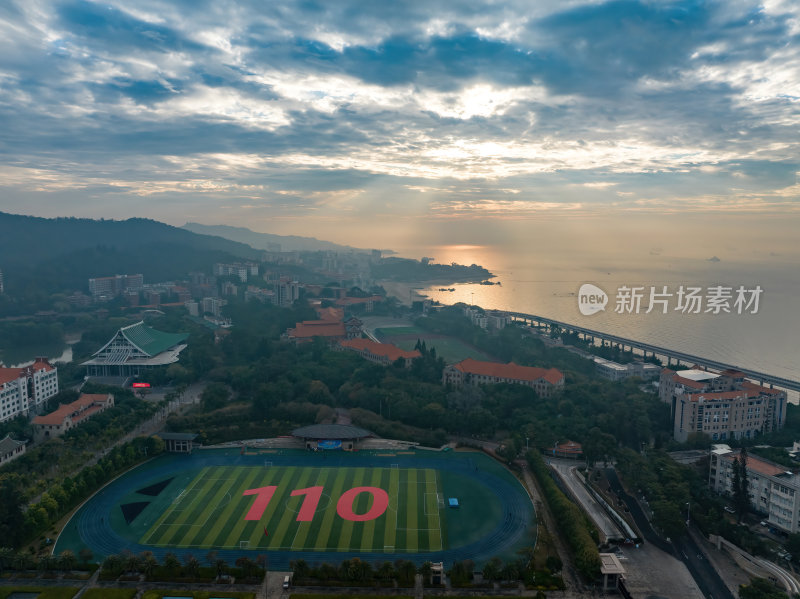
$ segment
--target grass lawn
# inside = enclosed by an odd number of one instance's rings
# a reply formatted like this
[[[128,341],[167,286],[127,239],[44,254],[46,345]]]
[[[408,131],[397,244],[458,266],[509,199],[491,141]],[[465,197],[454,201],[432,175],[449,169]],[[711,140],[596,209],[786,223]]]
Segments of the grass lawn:
[[[393,337],[403,335],[415,334],[423,336],[428,332],[415,326],[399,326],[397,327],[391,327],[379,328],[375,330],[375,334],[380,338],[386,338],[390,343],[390,338]]]
[[[268,466],[264,467],[245,466],[229,467],[212,466],[201,469],[189,482],[171,486],[134,519],[129,526],[140,531],[139,543],[160,547],[207,549],[233,549],[343,551],[437,551],[447,547],[440,511],[445,508],[438,470],[433,469],[340,467],[334,468]]]
[[[0,599],[5,599],[14,592],[39,592],[40,594],[36,599],[72,599],[79,589],[70,587],[49,587],[27,586],[16,586],[0,588]]]
[[[448,337],[449,338],[425,339],[425,343],[428,348],[435,348],[438,355],[442,357],[448,363],[454,363],[459,362],[467,358],[472,358],[478,360],[489,360],[488,356],[475,348],[469,346],[457,339]],[[416,344],[416,340],[404,340],[394,342],[395,345],[405,350],[413,350]]]

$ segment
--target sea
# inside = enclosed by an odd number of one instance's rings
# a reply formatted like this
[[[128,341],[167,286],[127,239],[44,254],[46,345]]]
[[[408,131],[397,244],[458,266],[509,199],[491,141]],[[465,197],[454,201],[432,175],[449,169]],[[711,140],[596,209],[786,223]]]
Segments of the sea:
[[[492,272],[494,285],[468,284],[433,284],[417,289],[418,293],[445,304],[462,302],[492,309],[515,311],[541,316],[770,374],[800,381],[800,279],[796,265],[785,261],[731,262],[714,257],[702,258],[662,256],[655,252],[634,261],[630,256],[603,256],[595,260],[591,255],[560,257],[533,252],[519,251],[519,245],[498,245],[436,245],[398,250],[401,256],[419,258],[424,255],[439,263],[480,264]],[[586,316],[579,308],[579,291],[584,284],[591,284],[605,292],[608,298],[606,308]],[[700,313],[686,312],[678,304],[680,287],[686,292],[692,287],[701,289]],[[627,300],[639,286],[643,295],[637,311],[635,303]],[[648,314],[652,287],[660,300]],[[734,303],[740,286],[746,301],[739,306]],[[758,295],[758,306],[750,302],[754,295]],[[709,296],[719,298],[709,303]]]

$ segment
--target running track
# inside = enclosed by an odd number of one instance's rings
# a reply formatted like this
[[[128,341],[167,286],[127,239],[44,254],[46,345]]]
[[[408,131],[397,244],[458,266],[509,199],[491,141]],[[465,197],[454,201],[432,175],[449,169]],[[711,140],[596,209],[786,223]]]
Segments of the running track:
[[[480,564],[504,552],[506,548],[518,542],[531,526],[533,507],[527,495],[520,486],[481,470],[471,458],[417,458],[413,456],[360,456],[356,459],[349,455],[327,453],[322,457],[318,455],[263,455],[253,456],[203,452],[166,460],[158,467],[140,467],[112,482],[90,499],[75,516],[80,537],[97,558],[129,551],[136,553],[149,550],[161,561],[167,553],[185,550],[150,546],[132,542],[115,533],[108,524],[110,513],[131,490],[174,475],[185,468],[200,468],[208,466],[263,466],[265,459],[275,466],[343,467],[387,467],[390,463],[409,468],[432,468],[454,472],[472,479],[488,488],[498,497],[502,506],[502,518],[490,533],[476,542],[438,552],[410,553],[400,551],[392,553],[369,552],[229,550],[217,550],[218,557],[232,563],[243,555],[267,555],[270,569],[289,570],[289,561],[302,559],[313,565],[325,562],[334,563],[355,557],[370,562],[387,560],[406,559],[419,564],[425,561],[443,561],[447,563],[470,559]],[[63,550],[56,542],[53,554]],[[196,548],[185,552],[199,553]]]

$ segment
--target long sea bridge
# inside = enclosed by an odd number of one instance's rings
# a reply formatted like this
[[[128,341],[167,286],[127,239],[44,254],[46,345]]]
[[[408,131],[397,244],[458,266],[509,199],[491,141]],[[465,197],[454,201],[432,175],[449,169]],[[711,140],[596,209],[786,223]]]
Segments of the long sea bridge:
[[[556,328],[564,332],[575,334],[580,338],[593,344],[608,345],[612,347],[619,347],[622,351],[640,352],[644,358],[652,355],[658,358],[663,358],[668,367],[686,365],[698,365],[718,370],[732,369],[742,372],[749,378],[770,386],[800,392],[800,381],[790,379],[729,364],[679,351],[610,334],[552,319],[529,314],[514,312],[505,312],[514,321],[523,323],[534,328],[552,331]]]

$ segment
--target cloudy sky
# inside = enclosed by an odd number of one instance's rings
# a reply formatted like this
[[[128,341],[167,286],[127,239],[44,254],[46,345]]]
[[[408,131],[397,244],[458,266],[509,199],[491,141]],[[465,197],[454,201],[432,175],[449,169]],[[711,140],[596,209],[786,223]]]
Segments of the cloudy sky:
[[[270,232],[304,234],[357,244],[400,240],[394,232],[420,224],[470,232],[492,228],[486,223],[616,215],[632,218],[690,218],[701,231],[703,223],[734,219],[742,228],[754,219],[796,232],[800,204],[800,4],[793,0],[683,2],[542,0],[532,1],[431,0],[386,2],[346,0],[283,2],[116,0],[104,2],[13,0],[0,3],[0,209],[18,213],[116,218],[147,216],[179,225],[187,221],[239,225]]]

